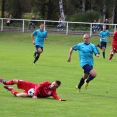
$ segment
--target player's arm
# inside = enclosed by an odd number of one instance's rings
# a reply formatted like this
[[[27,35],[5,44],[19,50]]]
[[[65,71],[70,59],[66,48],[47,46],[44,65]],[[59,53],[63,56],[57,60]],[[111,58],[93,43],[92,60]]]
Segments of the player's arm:
[[[31,36],[33,44],[35,44],[34,38],[34,34],[32,32]]]
[[[47,40],[47,30],[46,33],[44,40]]]
[[[53,98],[57,100],[63,101],[67,101],[64,99],[62,99],[59,97],[58,96],[55,90],[52,94]]]
[[[100,53],[96,46],[94,46],[94,53],[96,57],[99,57]]]
[[[71,47],[70,49],[67,61],[70,62],[71,61],[71,57],[73,52],[73,49]]]

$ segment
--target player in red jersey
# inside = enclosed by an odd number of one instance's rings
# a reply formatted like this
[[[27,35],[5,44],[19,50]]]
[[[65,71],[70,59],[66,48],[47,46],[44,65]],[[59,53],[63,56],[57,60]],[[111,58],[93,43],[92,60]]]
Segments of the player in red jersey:
[[[116,31],[113,36],[112,47],[112,51],[111,49],[109,60],[111,61],[115,53],[117,53],[117,31]]]
[[[32,88],[36,89],[35,90],[34,94],[32,98],[35,99],[39,98],[40,97],[45,98],[51,96],[55,99],[58,100],[62,101],[66,101],[65,99],[61,99],[60,96],[59,98],[56,92],[56,90],[61,84],[61,82],[57,80],[52,83],[47,81],[43,82],[40,84],[35,83],[22,80],[18,80],[14,79],[9,81],[5,81],[4,79],[0,78],[0,82],[4,84],[4,88],[5,88],[10,91],[11,91],[11,93],[17,97],[28,97],[28,91]],[[9,87],[8,85],[13,85],[16,84],[18,89],[21,89],[25,91],[21,93],[16,91],[13,87]]]

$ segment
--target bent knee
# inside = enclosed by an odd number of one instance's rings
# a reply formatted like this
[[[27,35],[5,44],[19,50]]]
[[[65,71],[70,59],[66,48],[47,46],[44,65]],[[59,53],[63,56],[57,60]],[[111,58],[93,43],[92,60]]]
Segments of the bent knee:
[[[18,83],[18,80],[17,79],[13,79],[13,83],[16,84]]]

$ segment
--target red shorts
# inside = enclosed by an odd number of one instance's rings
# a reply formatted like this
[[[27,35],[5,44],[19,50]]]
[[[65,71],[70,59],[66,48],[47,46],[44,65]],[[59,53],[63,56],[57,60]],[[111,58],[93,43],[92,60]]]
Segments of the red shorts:
[[[17,85],[18,89],[20,89],[24,90],[25,93],[28,93],[28,90],[32,88],[35,88],[37,84],[29,82],[22,80],[18,80],[18,84]]]
[[[114,53],[117,53],[117,43],[112,42],[114,43],[112,43],[112,48]]]

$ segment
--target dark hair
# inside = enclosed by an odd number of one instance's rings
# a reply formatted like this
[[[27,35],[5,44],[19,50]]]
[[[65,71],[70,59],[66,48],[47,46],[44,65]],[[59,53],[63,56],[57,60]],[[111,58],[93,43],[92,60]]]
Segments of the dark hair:
[[[58,86],[62,85],[61,84],[61,81],[55,80],[57,81],[55,81]]]

